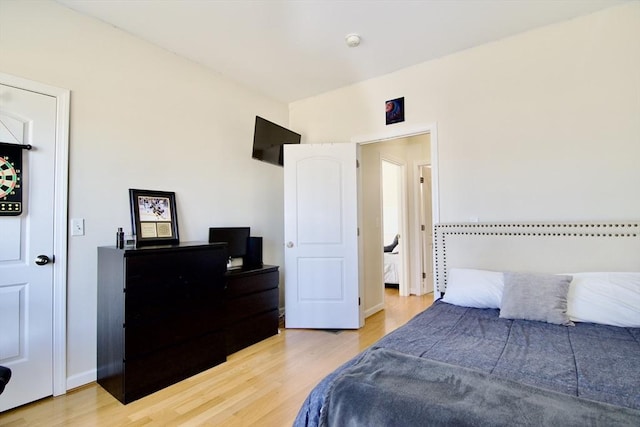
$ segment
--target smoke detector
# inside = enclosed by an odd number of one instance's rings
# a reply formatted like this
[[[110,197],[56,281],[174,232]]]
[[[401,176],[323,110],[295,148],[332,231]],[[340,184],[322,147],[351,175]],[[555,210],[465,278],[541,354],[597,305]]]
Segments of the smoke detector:
[[[360,44],[361,40],[361,38],[358,34],[354,33],[353,33],[346,35],[345,40],[345,41],[348,47],[356,47]]]

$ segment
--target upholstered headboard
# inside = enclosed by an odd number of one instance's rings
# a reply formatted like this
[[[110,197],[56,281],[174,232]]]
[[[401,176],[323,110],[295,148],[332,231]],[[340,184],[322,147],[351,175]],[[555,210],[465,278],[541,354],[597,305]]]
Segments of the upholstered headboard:
[[[640,271],[640,221],[633,222],[547,223],[444,223],[435,225],[434,242],[434,277],[437,292],[445,292],[449,268],[470,268],[500,271],[512,271],[550,273],[590,272],[595,271]]]

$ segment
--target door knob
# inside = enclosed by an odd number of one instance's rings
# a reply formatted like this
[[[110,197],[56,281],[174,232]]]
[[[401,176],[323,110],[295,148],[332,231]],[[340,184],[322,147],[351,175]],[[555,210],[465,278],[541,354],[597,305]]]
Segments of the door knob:
[[[287,248],[292,248],[294,246],[293,242],[290,241],[286,244]]]
[[[54,260],[50,259],[47,255],[38,255],[35,260],[35,263],[40,266],[46,265],[47,264],[53,261]]]

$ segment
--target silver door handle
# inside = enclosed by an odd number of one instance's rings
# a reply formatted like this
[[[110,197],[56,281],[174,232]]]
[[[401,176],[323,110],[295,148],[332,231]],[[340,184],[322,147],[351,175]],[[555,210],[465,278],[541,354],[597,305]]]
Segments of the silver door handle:
[[[289,241],[289,243],[288,241],[286,245],[287,247],[288,248],[292,248],[294,246],[293,242]]]

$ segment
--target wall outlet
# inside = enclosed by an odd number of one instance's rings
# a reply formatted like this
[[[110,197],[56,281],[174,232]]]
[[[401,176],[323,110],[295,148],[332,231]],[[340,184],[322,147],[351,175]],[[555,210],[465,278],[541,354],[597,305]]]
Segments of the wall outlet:
[[[76,219],[71,219],[71,235],[74,236],[82,236],[85,234],[84,223],[84,219],[80,218],[74,218]]]

